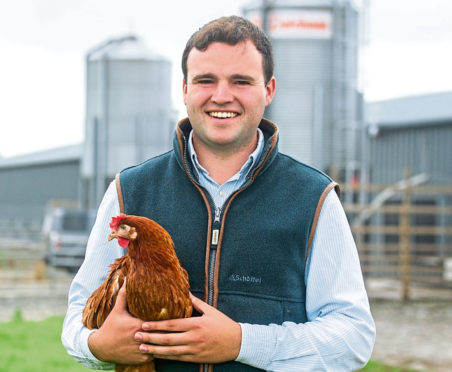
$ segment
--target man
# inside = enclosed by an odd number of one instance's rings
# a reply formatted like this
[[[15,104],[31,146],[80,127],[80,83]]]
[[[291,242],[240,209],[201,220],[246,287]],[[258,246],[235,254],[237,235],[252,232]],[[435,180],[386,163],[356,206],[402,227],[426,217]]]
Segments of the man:
[[[336,193],[337,185],[326,175],[277,152],[277,126],[262,118],[265,107],[272,102],[276,85],[273,75],[273,57],[270,42],[261,30],[243,18],[232,16],[212,21],[193,35],[188,42],[183,55],[183,94],[188,116],[177,125],[173,151],[122,172],[107,190],[88,244],[85,261],[72,283],[62,339],[70,354],[80,362],[92,368],[105,369],[116,363],[142,363],[155,356],[159,371],[199,371],[231,371],[348,371],[362,367],[369,358],[373,347],[375,332],[355,246],[342,208]],[[121,289],[115,308],[99,330],[90,331],[81,325],[81,314],[86,300],[105,278],[108,265],[124,251],[113,242],[107,243],[109,220],[121,211],[153,218],[168,230],[174,239],[178,256],[189,274],[194,307],[202,316],[158,322],[144,322],[126,313],[125,288]]]

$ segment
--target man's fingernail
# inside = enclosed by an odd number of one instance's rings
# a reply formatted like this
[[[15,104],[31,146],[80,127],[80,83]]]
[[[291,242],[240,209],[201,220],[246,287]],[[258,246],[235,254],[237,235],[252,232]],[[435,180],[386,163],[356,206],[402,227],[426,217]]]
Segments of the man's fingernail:
[[[135,340],[140,341],[144,338],[143,337],[141,333],[136,333],[135,336]]]
[[[142,329],[146,330],[150,328],[148,323],[143,323],[142,328]]]

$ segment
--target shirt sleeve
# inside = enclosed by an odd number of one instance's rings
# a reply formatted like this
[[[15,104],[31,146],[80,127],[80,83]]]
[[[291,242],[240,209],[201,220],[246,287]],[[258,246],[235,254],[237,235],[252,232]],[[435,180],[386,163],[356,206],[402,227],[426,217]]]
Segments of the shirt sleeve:
[[[70,355],[80,363],[92,369],[114,369],[114,364],[99,361],[91,352],[88,346],[88,337],[95,330],[90,330],[83,326],[82,321],[82,313],[87,300],[93,291],[98,288],[105,279],[108,272],[108,266],[117,258],[124,254],[122,248],[114,241],[108,242],[109,228],[109,223],[112,217],[120,214],[115,182],[113,181],[110,185],[105,194],[98,211],[95,223],[89,237],[86,250],[85,259],[77,274],[74,278],[69,291],[68,298],[68,309],[63,323],[62,342]]]
[[[358,369],[365,365],[370,358],[375,339],[375,326],[371,313],[362,275],[358,254],[345,213],[336,192],[332,189],[327,196],[321,211],[306,269],[306,308],[308,320],[304,325],[286,321],[281,325],[272,324],[266,325],[240,324],[242,329],[242,345],[237,361],[269,371],[349,371]]]

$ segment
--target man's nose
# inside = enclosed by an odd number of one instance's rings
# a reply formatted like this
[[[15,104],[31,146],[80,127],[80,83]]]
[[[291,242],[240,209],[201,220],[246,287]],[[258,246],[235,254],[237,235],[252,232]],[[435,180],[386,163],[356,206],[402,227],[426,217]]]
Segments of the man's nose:
[[[234,98],[230,88],[229,83],[225,82],[218,82],[216,85],[212,95],[212,101],[218,104],[222,104],[232,102]]]

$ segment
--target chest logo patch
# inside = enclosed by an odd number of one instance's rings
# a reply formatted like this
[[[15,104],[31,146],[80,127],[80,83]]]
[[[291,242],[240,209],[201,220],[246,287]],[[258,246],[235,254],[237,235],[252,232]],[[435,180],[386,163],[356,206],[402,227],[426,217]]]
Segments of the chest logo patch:
[[[256,277],[247,275],[239,274],[231,274],[228,279],[229,281],[246,283],[255,284],[259,285],[262,284],[262,278],[260,277]]]

